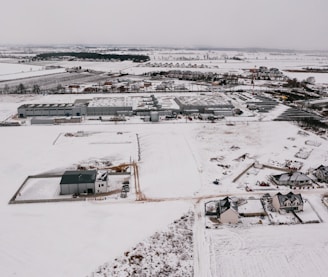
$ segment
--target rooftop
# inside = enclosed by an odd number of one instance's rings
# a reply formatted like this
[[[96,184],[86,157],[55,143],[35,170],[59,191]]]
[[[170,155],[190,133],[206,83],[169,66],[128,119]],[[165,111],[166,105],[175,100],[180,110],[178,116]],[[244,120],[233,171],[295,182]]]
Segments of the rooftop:
[[[130,97],[125,97],[121,96],[123,97],[105,97],[93,98],[89,103],[88,107],[125,107],[132,106],[132,102]]]
[[[68,184],[87,183],[94,183],[96,179],[97,171],[95,170],[85,170],[83,171],[65,171],[65,172],[62,177],[60,184]]]
[[[176,98],[180,103],[184,105],[195,106],[222,106],[224,105],[231,106],[231,103],[221,95],[200,95],[198,96],[180,96]]]

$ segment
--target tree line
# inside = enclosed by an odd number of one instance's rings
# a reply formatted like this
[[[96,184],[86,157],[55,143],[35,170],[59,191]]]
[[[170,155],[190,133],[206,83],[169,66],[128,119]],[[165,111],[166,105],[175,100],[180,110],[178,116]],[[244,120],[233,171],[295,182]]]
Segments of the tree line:
[[[135,62],[145,62],[150,60],[150,57],[146,55],[124,54],[102,54],[98,53],[80,52],[55,52],[51,53],[44,53],[36,55],[32,60],[48,60],[54,58],[70,57],[85,60],[83,59],[102,60],[117,60],[122,61],[129,60]]]

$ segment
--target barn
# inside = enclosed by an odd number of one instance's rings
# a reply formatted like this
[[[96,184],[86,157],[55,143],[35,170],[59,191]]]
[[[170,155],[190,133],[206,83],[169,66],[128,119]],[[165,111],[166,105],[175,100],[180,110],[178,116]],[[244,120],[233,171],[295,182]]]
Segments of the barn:
[[[97,174],[97,170],[86,170],[82,171],[65,171],[61,179],[60,186],[60,193],[61,195],[86,194],[94,194],[95,192],[95,186]]]

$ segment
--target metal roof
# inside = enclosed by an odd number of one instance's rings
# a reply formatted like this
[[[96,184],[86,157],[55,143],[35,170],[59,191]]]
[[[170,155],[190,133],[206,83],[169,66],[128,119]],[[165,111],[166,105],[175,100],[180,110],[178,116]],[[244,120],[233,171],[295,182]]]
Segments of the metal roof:
[[[97,172],[96,170],[87,170],[83,171],[65,171],[65,172],[62,177],[60,184],[69,184],[88,183],[95,183]]]

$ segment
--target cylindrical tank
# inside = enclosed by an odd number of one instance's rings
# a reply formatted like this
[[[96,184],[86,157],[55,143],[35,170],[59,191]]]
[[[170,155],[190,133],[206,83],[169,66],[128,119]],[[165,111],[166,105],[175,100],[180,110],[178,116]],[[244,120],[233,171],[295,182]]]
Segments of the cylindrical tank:
[[[150,114],[150,120],[153,122],[159,122],[159,112],[155,111],[151,111]]]

